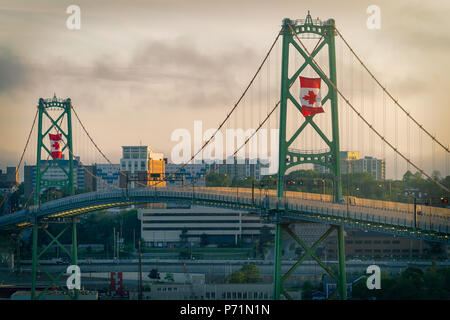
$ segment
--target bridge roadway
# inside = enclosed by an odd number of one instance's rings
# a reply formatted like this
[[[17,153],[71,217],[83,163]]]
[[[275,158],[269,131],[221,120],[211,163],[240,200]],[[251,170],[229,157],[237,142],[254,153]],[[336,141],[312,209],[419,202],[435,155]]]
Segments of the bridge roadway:
[[[234,209],[242,211],[246,211],[250,214],[258,214],[272,222],[290,222],[299,220],[337,225],[365,230],[369,230],[434,241],[449,243],[448,237],[450,209],[418,206],[415,226],[413,206],[405,204],[354,198],[346,198],[344,203],[333,203],[330,196],[297,192],[286,192],[283,198],[276,197],[275,190],[263,190],[255,189],[253,193],[251,189],[247,188],[180,187],[164,188],[149,187],[145,188],[126,189],[85,193],[50,201],[39,206],[32,206],[26,209],[4,216],[0,217],[0,229],[14,229],[31,227],[36,219],[43,223],[58,219],[71,217],[108,208],[143,203],[179,202],[199,205]]]

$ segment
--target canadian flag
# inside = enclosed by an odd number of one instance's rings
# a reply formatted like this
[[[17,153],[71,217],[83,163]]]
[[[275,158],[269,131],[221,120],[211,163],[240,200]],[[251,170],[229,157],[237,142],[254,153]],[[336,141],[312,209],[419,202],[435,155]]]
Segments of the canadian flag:
[[[309,78],[300,76],[300,97],[302,108],[303,117],[310,116],[319,113],[323,113],[324,111],[322,107],[321,100],[320,88],[321,84],[321,78]]]
[[[62,158],[62,155],[60,143],[62,139],[62,134],[49,134],[50,141],[51,145],[51,154],[53,158]]]

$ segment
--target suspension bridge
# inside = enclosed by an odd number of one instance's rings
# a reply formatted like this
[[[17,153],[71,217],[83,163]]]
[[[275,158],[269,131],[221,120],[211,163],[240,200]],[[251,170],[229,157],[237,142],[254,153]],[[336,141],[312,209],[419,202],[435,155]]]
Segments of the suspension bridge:
[[[339,285],[334,297],[346,299],[346,284],[344,228],[355,228],[444,243],[448,244],[450,209],[377,200],[363,199],[343,195],[340,152],[343,147],[391,159],[394,164],[390,174],[395,178],[402,169],[415,170],[432,182],[445,194],[449,193],[448,185],[431,173],[438,168],[448,173],[449,149],[444,143],[422,125],[376,77],[345,39],[332,20],[313,20],[308,12],[306,19],[293,20],[285,19],[271,46],[238,100],[213,132],[183,165],[160,181],[151,185],[136,183],[136,188],[120,188],[105,181],[78,159],[86,174],[107,187],[105,191],[75,194],[74,158],[89,159],[89,152],[101,159],[113,164],[95,141],[78,115],[70,99],[40,99],[36,114],[17,168],[21,166],[31,140],[36,136],[36,183],[23,209],[0,217],[0,230],[17,233],[26,228],[33,228],[32,262],[32,299],[38,299],[36,292],[36,275],[40,256],[53,244],[60,246],[71,258],[71,264],[77,264],[77,216],[108,208],[142,203],[181,202],[215,207],[232,208],[257,214],[275,224],[274,299],[291,298],[283,286],[284,280],[308,257],[313,258]],[[197,182],[218,171],[225,162],[191,183],[178,187],[161,186],[214,144],[215,140],[226,128],[249,128],[245,140],[235,148],[231,156],[247,155],[245,149],[259,137],[263,129],[277,128],[279,132],[277,144],[278,162],[276,190],[258,190],[247,188],[194,187]],[[321,165],[333,175],[333,195],[285,191],[285,175],[295,167],[308,167],[314,165]],[[285,275],[281,274],[282,232],[287,233],[306,251]],[[306,221],[330,225],[329,229],[309,248],[289,226],[301,221]],[[334,271],[317,257],[315,250],[333,231],[337,231],[338,271]],[[297,84],[300,77],[322,82],[322,96],[312,89],[307,98],[320,105],[322,112],[312,113],[302,96],[302,87]],[[69,165],[65,168],[44,141],[53,129],[61,136],[62,145],[61,152],[67,155]],[[52,186],[66,190],[69,196],[41,203],[40,196],[45,189]],[[65,175],[66,179],[54,181],[44,175],[51,166],[58,166]],[[71,226],[72,231],[72,251],[68,250],[57,240]],[[52,235],[44,226],[54,222],[70,224],[59,235]],[[41,252],[38,247],[39,232],[48,234],[51,241]],[[94,151],[87,151],[82,157],[83,147],[73,142],[84,140]],[[432,154],[432,168],[424,169],[424,159]],[[55,277],[47,273],[55,285],[63,273]],[[405,133],[406,141],[399,142],[400,133]],[[77,298],[78,293],[76,289],[68,293]],[[413,139],[419,141],[419,147],[414,149]],[[39,124],[34,135],[36,120]],[[72,114],[77,119],[72,124]],[[118,169],[120,175],[127,175]]]

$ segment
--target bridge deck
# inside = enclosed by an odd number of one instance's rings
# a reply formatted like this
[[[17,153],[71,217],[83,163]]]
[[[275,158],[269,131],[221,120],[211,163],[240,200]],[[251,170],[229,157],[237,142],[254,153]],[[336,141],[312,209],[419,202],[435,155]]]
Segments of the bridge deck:
[[[35,206],[0,218],[0,229],[7,229],[29,227],[33,224],[34,216],[39,220],[44,220],[69,217],[107,208],[140,203],[163,202],[188,202],[200,205],[232,208],[262,215],[273,221],[277,219],[287,220],[302,220],[339,225],[383,232],[433,241],[448,242],[449,217],[450,209],[428,207],[424,208],[419,206],[417,210],[417,228],[415,228],[413,207],[407,204],[369,201],[346,203],[331,203],[329,196],[296,192],[286,192],[285,198],[278,198],[273,190],[263,190],[255,189],[253,196],[252,190],[247,188],[196,188],[159,188],[120,190],[86,193],[55,200],[42,204],[40,208]]]

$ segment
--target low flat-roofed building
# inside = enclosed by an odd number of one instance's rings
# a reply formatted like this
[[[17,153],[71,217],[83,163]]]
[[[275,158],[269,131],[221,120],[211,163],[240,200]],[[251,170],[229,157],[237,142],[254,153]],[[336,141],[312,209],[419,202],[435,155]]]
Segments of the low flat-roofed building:
[[[141,221],[141,235],[147,245],[154,246],[165,246],[171,244],[176,244],[181,242],[182,233],[184,232],[188,242],[199,243],[205,233],[209,243],[237,243],[239,238],[245,242],[258,239],[263,224],[258,214],[252,215],[245,212],[228,209],[196,206],[188,206],[182,207],[169,205],[165,208],[145,209],[139,209],[139,218]]]

